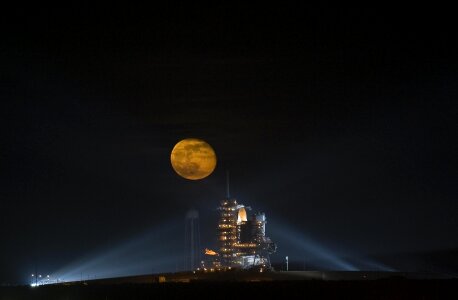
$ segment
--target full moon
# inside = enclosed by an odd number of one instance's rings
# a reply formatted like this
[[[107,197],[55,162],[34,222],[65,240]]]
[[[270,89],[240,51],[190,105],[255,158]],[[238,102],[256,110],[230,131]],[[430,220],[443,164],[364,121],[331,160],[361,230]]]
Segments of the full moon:
[[[216,155],[213,149],[209,144],[202,140],[193,138],[189,138],[179,141],[174,147],[171,153],[171,164],[176,173],[185,178],[191,180],[197,180],[202,179],[210,175],[214,170],[216,166]]]

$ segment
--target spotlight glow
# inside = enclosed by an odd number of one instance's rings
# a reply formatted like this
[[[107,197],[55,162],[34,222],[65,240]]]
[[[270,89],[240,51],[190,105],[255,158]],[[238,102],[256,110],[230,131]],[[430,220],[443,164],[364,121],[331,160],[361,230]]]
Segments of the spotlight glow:
[[[61,282],[82,281],[98,279],[148,274],[155,273],[176,271],[178,265],[181,266],[182,258],[180,239],[175,238],[182,235],[180,220],[174,219],[163,224],[123,243],[113,245],[104,251],[89,255],[62,268],[51,274],[51,278],[59,278]]]
[[[330,247],[325,246],[313,239],[291,228],[276,223],[270,227],[269,227],[272,234],[278,240],[280,245],[279,249],[287,249],[284,251],[291,252],[287,254],[295,254],[299,261],[304,259],[308,262],[308,267],[313,266],[313,267],[321,270],[340,271],[359,271],[364,270],[391,271],[395,271],[394,269],[368,258],[361,258],[349,257],[341,252],[339,253],[343,249],[338,249],[334,250]]]
[[[294,253],[299,253],[300,257],[306,257],[309,262],[320,269],[327,270],[357,271],[358,270],[355,266],[341,258],[340,256],[333,251],[294,229],[276,223],[269,228],[275,238],[279,240],[279,245],[284,245],[278,249],[289,249],[285,251],[294,251]]]

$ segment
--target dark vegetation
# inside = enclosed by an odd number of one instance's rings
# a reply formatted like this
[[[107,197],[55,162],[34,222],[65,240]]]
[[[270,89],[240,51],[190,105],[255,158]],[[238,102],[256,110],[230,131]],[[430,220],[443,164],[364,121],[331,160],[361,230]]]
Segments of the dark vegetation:
[[[44,286],[37,288],[31,288],[26,286],[10,287],[0,287],[0,300],[32,299],[59,299],[66,300],[89,299],[208,299],[283,299],[394,299],[458,299],[458,280],[454,279],[446,280],[411,280],[396,278],[389,279],[368,281],[318,281],[314,280],[300,281],[246,282],[204,282],[182,283],[131,284],[109,285]]]

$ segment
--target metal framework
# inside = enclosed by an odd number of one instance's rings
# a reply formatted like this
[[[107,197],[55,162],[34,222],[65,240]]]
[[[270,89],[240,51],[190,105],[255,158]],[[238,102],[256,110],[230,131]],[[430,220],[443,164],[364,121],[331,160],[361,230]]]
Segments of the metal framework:
[[[222,201],[219,208],[220,216],[218,223],[218,238],[221,267],[240,268],[247,269],[255,267],[265,268],[267,269],[271,268],[270,261],[270,255],[276,251],[276,244],[272,242],[270,238],[265,235],[266,218],[264,213],[258,213],[252,214],[250,219],[248,219],[246,210],[250,210],[251,208],[237,203],[237,199],[230,199],[228,194],[228,198]]]

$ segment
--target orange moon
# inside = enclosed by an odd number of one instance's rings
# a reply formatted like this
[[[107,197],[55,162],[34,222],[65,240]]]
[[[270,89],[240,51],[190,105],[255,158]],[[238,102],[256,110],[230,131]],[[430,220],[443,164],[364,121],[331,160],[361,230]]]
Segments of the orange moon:
[[[170,158],[172,166],[176,173],[182,177],[191,180],[197,180],[202,179],[210,175],[215,169],[217,160],[216,155],[213,149],[209,144],[202,140],[193,138],[189,138],[182,140],[175,145],[171,153],[171,158]]]

